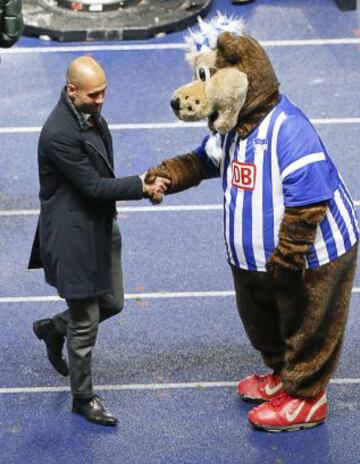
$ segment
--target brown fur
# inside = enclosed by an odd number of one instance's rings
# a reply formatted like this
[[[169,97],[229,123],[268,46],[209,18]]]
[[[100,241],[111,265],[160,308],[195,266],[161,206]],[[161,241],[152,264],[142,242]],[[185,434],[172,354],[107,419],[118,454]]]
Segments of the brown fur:
[[[337,365],[346,323],[356,262],[358,245],[335,261],[313,269],[305,269],[305,256],[314,242],[318,227],[325,216],[328,203],[324,202],[303,207],[286,208],[280,225],[278,245],[267,263],[268,272],[252,272],[233,267],[237,304],[247,335],[255,348],[260,351],[266,364],[281,376],[286,391],[294,397],[314,397],[325,387]],[[239,112],[235,114],[235,104],[231,108],[231,121],[237,121],[233,127],[244,140],[279,101],[278,80],[266,54],[257,41],[248,36],[236,37],[228,33],[219,35],[213,78],[219,71],[234,68],[245,74],[248,80],[246,95]],[[169,178],[172,183],[169,193],[174,193],[199,184],[205,176],[205,171],[199,158],[192,153],[164,161],[159,167],[150,170],[149,176],[160,175]],[[208,120],[210,129],[214,129],[214,121],[218,120],[216,105],[211,106],[215,99],[210,84],[200,96],[210,101],[200,101]],[[189,85],[178,89],[178,95],[189,101],[192,89],[207,83],[199,83],[193,86]],[[221,84],[226,81],[219,80],[216,96],[221,98]]]
[[[341,349],[347,318],[356,266],[358,245],[354,245],[351,251],[342,256],[337,260],[314,269],[307,270],[303,284],[307,301],[302,320],[297,330],[289,334],[286,345],[285,368],[282,373],[285,387],[290,394],[307,397],[317,395],[327,384],[337,365]]]
[[[239,115],[236,129],[239,133],[241,138],[245,138],[279,101],[279,84],[271,63],[262,47],[254,38],[247,36],[242,36],[238,37],[226,32],[219,35],[218,42],[218,49],[216,63],[216,68],[221,69],[230,65],[235,66],[248,76],[249,86],[246,101]]]
[[[257,41],[251,37],[247,36],[236,37],[226,32],[219,35],[215,63],[215,69],[235,68],[248,76],[248,88],[245,102],[238,116],[235,127],[241,138],[246,138],[279,101],[279,84],[270,61],[265,52]],[[151,177],[147,177],[148,181],[157,175],[169,178],[173,185],[167,193],[174,193],[199,184],[203,178],[204,172],[197,157],[190,155],[189,160],[194,161],[194,167],[187,163],[185,169],[182,157],[173,158],[170,165],[168,160],[164,161],[161,166],[151,169]],[[200,81],[196,81],[180,88],[174,94],[194,110],[196,106],[196,101],[200,102],[201,110],[199,114],[202,118],[209,110],[209,102],[204,101],[206,95],[204,83]],[[213,115],[209,115],[208,121],[210,129],[214,131],[213,120]],[[176,186],[182,174],[185,176],[180,189]],[[161,201],[161,196],[156,196],[152,202],[157,203]],[[189,114],[187,120],[197,120]],[[213,97],[212,92],[208,98]]]
[[[325,387],[336,368],[343,340],[356,264],[357,244],[352,250],[335,261],[314,269],[307,270],[304,278],[301,273],[294,271],[284,271],[274,279],[270,274],[246,271],[232,267],[237,299],[237,306],[247,334],[254,347],[260,351],[266,364],[281,376],[286,392],[295,397],[314,397]]]
[[[317,203],[306,207],[286,208],[284,214],[280,227],[279,234],[279,242],[273,254],[269,259],[267,263],[267,268],[271,273],[276,273],[276,269],[284,268],[291,270],[303,270],[305,267],[305,255],[315,240],[317,227],[324,218],[326,213],[328,202]]]
[[[225,32],[218,37],[218,48],[216,56],[216,69],[235,67],[248,76],[249,86],[245,103],[240,113],[236,129],[242,138],[246,138],[249,134],[272,109],[279,101],[279,84],[272,66],[265,52],[256,40],[248,36],[236,37],[229,33]],[[167,177],[172,183],[168,193],[174,193],[199,184],[205,175],[198,157],[190,154],[176,157],[165,161],[159,166],[150,170],[146,181],[152,181],[156,175]],[[203,101],[205,94],[204,88],[200,81],[196,81],[191,86],[191,93],[188,86],[181,87],[177,92],[178,98],[183,96],[190,105],[195,106],[197,101]],[[158,204],[161,198],[158,194],[152,201]],[[212,129],[212,120],[210,116],[209,125]]]
[[[156,168],[150,168],[144,181],[149,183],[153,182],[156,176],[164,177],[172,181],[167,193],[176,193],[197,185],[204,179],[204,168],[200,158],[190,152],[190,154],[180,155],[171,159],[163,161],[161,165]],[[152,199],[155,204],[161,201],[161,196],[154,196]]]

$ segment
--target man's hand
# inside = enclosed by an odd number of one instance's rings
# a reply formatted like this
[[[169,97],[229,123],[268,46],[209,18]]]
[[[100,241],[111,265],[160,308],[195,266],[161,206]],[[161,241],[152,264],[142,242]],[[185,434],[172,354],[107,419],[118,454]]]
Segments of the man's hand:
[[[146,173],[139,177],[141,178],[143,185],[143,190],[145,194],[149,197],[154,204],[161,203],[163,197],[171,183],[169,179],[161,177],[156,177],[149,179],[148,177],[145,182]]]

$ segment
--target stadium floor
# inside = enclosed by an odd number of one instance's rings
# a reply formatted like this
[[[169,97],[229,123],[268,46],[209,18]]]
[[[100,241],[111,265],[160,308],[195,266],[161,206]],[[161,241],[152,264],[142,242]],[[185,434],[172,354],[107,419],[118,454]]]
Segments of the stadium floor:
[[[141,42],[59,43],[23,38],[10,50],[1,52],[0,78],[2,87],[0,134],[0,309],[2,316],[0,331],[0,461],[9,464],[113,463],[136,464],[262,464],[359,463],[360,349],[360,275],[357,271],[344,347],[338,370],[328,389],[329,415],[326,424],[311,430],[288,434],[268,434],[252,430],[245,417],[250,407],[237,398],[234,387],[239,378],[264,369],[259,356],[249,345],[236,311],[231,276],[226,262],[222,231],[221,190],[218,180],[205,181],[200,187],[168,198],[161,206],[154,208],[145,201],[119,203],[119,223],[123,237],[123,264],[125,276],[126,305],[122,314],[101,326],[94,354],[94,381],[107,406],[119,417],[119,427],[111,430],[88,423],[80,417],[71,414],[68,381],[56,375],[47,362],[43,346],[32,334],[33,319],[50,316],[63,309],[64,305],[44,282],[42,272],[26,270],[39,207],[36,148],[40,128],[59,96],[68,62],[83,53],[89,53],[102,64],[108,74],[109,88],[103,113],[111,125],[115,147],[117,175],[123,176],[142,172],[162,159],[195,148],[206,133],[205,124],[178,124],[168,106],[173,89],[191,79],[190,71],[184,60],[183,31]],[[360,205],[359,161],[360,135],[360,11],[341,12],[332,0],[258,0],[246,6],[233,6],[227,0],[214,0],[210,16],[218,10],[244,17],[248,23],[248,31],[264,44],[281,82],[281,91],[304,110],[314,123],[352,193],[356,206]]]

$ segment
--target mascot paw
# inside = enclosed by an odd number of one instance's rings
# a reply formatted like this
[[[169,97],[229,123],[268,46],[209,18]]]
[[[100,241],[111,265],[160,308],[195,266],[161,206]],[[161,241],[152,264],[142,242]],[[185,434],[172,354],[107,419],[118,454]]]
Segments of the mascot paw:
[[[163,195],[159,194],[154,194],[153,196],[149,197],[150,202],[154,205],[157,205],[161,203],[163,199]]]
[[[167,171],[160,167],[156,167],[158,168],[150,168],[147,172],[144,179],[145,183],[151,185],[155,183],[157,178],[160,177],[171,180],[166,172]],[[149,198],[150,202],[155,205],[159,204],[163,201],[164,191],[156,191],[158,192],[148,193],[147,198]]]
[[[266,263],[266,267],[267,271],[273,275],[273,277],[283,280],[288,276],[296,274],[302,276],[304,272],[305,268],[305,259],[303,255],[299,254],[290,255],[286,255],[277,249],[275,251]]]
[[[161,177],[169,179],[170,181],[172,180],[169,175],[167,170],[164,168],[160,166],[161,167],[151,168],[149,169],[145,177],[145,182],[151,184],[155,183],[156,177]]]

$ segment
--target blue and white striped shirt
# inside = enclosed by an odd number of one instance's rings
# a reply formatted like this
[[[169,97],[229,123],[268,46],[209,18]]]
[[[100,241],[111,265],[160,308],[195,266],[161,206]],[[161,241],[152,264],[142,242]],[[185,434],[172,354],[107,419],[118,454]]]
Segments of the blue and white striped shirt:
[[[359,239],[359,228],[351,196],[314,128],[304,114],[283,95],[279,103],[246,139],[241,140],[234,130],[223,136],[219,134],[206,136],[194,153],[201,157],[207,169],[207,177],[222,177],[224,196],[224,230],[226,246],[229,262],[239,268],[254,271],[266,271],[266,262],[277,247],[279,230],[285,207],[305,206],[327,200],[329,204],[326,216],[319,226],[314,244],[306,255],[307,267],[314,268],[337,259],[351,248]]]

